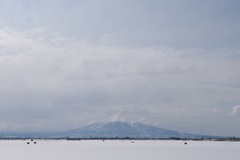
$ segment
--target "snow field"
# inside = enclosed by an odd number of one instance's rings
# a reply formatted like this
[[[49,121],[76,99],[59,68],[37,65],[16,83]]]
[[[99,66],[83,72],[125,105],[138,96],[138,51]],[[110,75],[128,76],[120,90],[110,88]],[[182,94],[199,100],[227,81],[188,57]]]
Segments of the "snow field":
[[[157,160],[161,159],[170,160],[177,160],[181,159],[188,160],[200,160],[204,159],[225,160],[240,160],[240,142],[225,142],[203,141],[187,141],[187,144],[184,145],[185,141],[150,141],[108,140],[103,141],[99,140],[66,141],[64,140],[55,141],[45,140],[36,140],[37,145],[30,141],[12,141],[0,141],[0,155],[1,159],[10,160],[17,160],[21,159],[26,160],[67,160],[65,159],[77,160],[81,159],[88,160],[124,160]],[[30,142],[30,144],[26,143]]]

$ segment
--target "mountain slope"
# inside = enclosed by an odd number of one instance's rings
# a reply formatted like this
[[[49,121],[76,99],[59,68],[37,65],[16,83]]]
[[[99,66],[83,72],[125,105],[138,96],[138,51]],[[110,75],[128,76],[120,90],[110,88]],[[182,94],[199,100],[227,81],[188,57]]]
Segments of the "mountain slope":
[[[177,131],[168,130],[140,123],[131,123],[116,121],[117,122],[103,123],[94,123],[90,125],[76,129],[60,132],[43,133],[35,132],[30,133],[26,132],[0,132],[0,138],[145,138],[150,139],[157,138],[161,139],[162,138],[188,138],[186,139],[195,138],[209,138],[210,136],[192,134],[176,132]]]
[[[117,121],[118,122],[102,123],[95,123],[81,128],[63,132],[61,132],[54,136],[60,137],[64,137],[63,136],[71,138],[127,138],[125,137],[134,138],[169,138],[173,137],[178,138],[195,138],[204,137],[200,135],[189,134],[185,133],[181,133],[174,131],[164,129],[144,124],[140,123],[136,123],[130,124],[125,122],[121,122]]]

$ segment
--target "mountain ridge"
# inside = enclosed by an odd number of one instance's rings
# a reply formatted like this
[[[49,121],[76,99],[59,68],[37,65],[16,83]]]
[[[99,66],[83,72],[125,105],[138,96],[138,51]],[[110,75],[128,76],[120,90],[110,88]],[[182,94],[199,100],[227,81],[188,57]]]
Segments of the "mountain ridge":
[[[203,135],[184,133],[165,129],[149,125],[137,122],[130,123],[126,122],[118,121],[114,121],[116,122],[102,123],[97,122],[80,128],[61,132],[58,132],[59,136],[63,136],[64,135],[70,138],[127,138],[125,137],[134,138],[150,138],[150,139],[154,138],[158,139],[167,138],[197,138],[208,137],[210,136]]]
[[[72,139],[81,138],[85,138],[89,139],[94,138],[130,138],[153,139],[167,139],[171,138],[190,139],[197,139],[202,138],[217,137],[215,136],[211,136],[195,134],[184,133],[165,129],[145,124],[137,122],[127,123],[129,122],[121,121],[116,121],[112,122],[104,123],[96,122],[86,126],[70,130],[57,132],[30,132],[32,133],[24,132],[7,132],[1,133],[0,131],[0,138],[74,138]]]

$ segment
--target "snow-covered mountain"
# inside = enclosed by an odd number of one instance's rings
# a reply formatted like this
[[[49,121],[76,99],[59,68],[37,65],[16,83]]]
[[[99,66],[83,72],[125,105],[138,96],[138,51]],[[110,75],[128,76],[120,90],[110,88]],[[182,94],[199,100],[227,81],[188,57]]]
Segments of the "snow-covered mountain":
[[[59,132],[56,136],[61,137],[66,136],[64,137],[75,138],[128,138],[126,137],[133,138],[173,138],[171,137],[180,138],[195,138],[204,137],[200,135],[199,135],[183,133],[178,132],[164,129],[140,123],[131,123],[116,121],[117,122],[103,123],[94,123],[90,125],[77,129],[67,131],[63,132]]]
[[[141,123],[130,123],[118,121],[114,121],[116,122],[102,123],[94,123],[90,125],[83,127],[77,129],[59,132],[44,133],[40,133],[34,132],[35,133],[20,132],[22,133],[16,132],[9,132],[1,133],[0,131],[0,138],[147,138],[151,139],[156,138],[197,138],[205,137],[206,138],[211,137],[209,136],[192,134],[185,133],[181,133],[176,131],[168,130]]]

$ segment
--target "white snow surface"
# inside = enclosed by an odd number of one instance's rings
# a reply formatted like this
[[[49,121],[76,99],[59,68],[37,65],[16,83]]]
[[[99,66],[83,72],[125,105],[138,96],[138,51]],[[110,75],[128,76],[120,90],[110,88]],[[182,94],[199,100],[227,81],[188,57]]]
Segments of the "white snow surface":
[[[225,142],[203,141],[186,141],[187,144],[184,145],[185,141],[149,141],[111,140],[107,140],[103,141],[99,140],[87,140],[75,141],[57,140],[53,141],[47,140],[36,140],[37,144],[35,144],[31,141],[15,140],[4,141],[0,141],[0,155],[1,159],[8,160],[68,160],[66,159],[77,160],[81,159],[88,160],[157,160],[161,159],[170,160],[201,160],[205,159],[218,160],[240,160],[240,142]],[[31,144],[27,144],[28,141]]]

